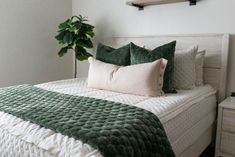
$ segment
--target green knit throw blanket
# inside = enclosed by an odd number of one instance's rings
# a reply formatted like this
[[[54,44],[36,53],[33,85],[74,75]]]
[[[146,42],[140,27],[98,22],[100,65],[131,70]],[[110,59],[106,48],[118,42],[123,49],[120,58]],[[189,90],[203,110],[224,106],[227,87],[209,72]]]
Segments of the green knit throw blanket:
[[[153,114],[145,110],[124,104],[99,99],[77,96],[73,96],[45,90],[29,85],[20,85],[4,88],[0,88],[0,111],[11,114],[15,116],[62,134],[74,138],[90,145],[94,148],[99,150],[104,157],[175,157],[163,127],[158,118]]]

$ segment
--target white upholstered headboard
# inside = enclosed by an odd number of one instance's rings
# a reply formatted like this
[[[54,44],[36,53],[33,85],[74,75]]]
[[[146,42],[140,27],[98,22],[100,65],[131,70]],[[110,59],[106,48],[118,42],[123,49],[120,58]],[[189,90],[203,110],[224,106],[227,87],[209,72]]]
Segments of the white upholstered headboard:
[[[129,42],[133,42],[140,46],[145,46],[148,48],[154,48],[170,41],[177,40],[177,45],[176,49],[183,49],[188,47],[191,45],[199,44],[199,50],[206,50],[206,57],[204,65],[204,82],[213,86],[217,90],[218,102],[221,102],[225,97],[226,92],[227,66],[228,55],[229,43],[229,34],[197,34],[195,35],[164,35],[152,36],[122,37],[118,37],[106,38],[100,41],[101,42],[109,45],[115,47],[119,47],[129,43]]]

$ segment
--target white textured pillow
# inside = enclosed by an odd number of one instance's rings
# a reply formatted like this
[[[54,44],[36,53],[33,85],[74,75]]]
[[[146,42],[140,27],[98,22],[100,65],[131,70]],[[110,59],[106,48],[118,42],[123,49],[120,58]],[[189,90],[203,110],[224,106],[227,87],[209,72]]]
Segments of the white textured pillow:
[[[124,67],[106,63],[100,61],[90,57],[88,60],[90,64],[88,76],[88,87],[92,88],[108,90],[117,92],[137,95],[150,96],[159,96],[163,94],[162,88],[163,86],[163,79],[165,68],[168,61],[164,59],[160,59],[156,61],[149,63],[140,64],[128,66]]]
[[[205,50],[203,51],[201,51],[197,53],[196,58],[196,68],[195,66],[196,74],[196,79],[195,84],[196,86],[200,86],[203,85],[203,72],[204,60],[206,52]]]
[[[194,87],[195,85],[196,78],[196,74],[195,67],[196,63],[195,59],[198,48],[198,46],[193,46],[185,50],[180,50],[176,51],[175,55],[174,66],[174,80],[173,78],[174,87],[177,89],[190,89]]]

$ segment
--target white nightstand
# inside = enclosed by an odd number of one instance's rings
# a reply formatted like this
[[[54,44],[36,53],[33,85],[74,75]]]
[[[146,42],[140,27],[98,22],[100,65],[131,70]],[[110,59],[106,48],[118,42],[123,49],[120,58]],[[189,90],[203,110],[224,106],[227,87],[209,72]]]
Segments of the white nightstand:
[[[216,140],[216,144],[215,157],[220,157],[218,156],[227,157],[235,157],[235,102],[232,102],[230,97],[229,97],[219,104],[218,116],[217,131]]]

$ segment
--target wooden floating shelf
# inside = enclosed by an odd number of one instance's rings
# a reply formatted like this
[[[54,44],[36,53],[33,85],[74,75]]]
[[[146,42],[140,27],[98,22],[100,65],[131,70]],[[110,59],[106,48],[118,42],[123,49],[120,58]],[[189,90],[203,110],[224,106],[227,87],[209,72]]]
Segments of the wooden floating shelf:
[[[196,5],[196,4],[198,0],[131,0],[133,1],[129,1],[128,0],[127,5],[134,6],[139,8],[139,10],[143,10],[145,6],[154,5],[166,4],[173,3],[184,2],[188,1],[190,5]]]

